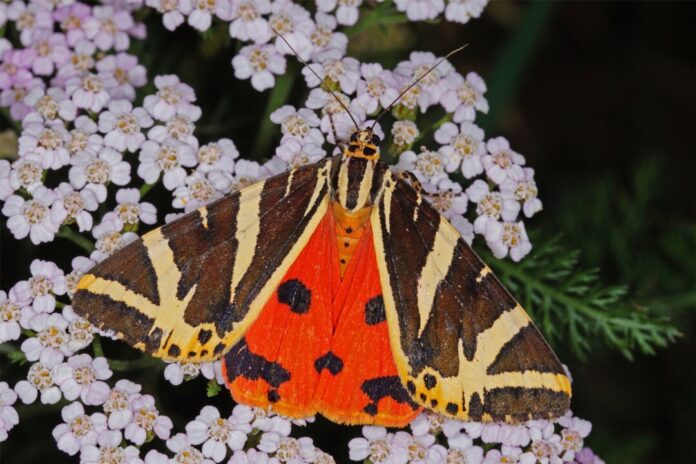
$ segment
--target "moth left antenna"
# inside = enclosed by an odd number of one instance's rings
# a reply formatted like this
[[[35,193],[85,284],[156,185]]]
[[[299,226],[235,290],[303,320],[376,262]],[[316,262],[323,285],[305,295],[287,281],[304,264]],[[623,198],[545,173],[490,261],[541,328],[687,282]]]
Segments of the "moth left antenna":
[[[276,35],[278,35],[293,53],[298,61],[299,61],[313,74],[323,83],[324,79],[316,72],[309,65],[306,61],[301,58],[299,54],[292,46],[285,37],[272,26],[269,23],[269,26],[273,31]],[[361,129],[346,105],[345,105],[334,91],[327,88],[323,90],[325,90],[329,92],[346,112],[349,116],[355,126],[357,131]]]
[[[375,120],[370,129],[372,131],[380,119],[412,88],[416,85],[422,80],[443,62],[453,55],[462,50],[468,46],[468,44],[465,44],[453,50],[439,60],[423,74],[419,77],[407,87],[385,108],[380,113]]]

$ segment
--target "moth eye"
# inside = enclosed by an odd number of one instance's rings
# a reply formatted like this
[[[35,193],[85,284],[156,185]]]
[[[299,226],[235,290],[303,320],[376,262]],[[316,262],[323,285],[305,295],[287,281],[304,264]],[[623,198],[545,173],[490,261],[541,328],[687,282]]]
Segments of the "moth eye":
[[[379,145],[381,141],[379,137],[375,134],[373,134],[371,139],[371,143],[374,145]]]
[[[355,142],[359,141],[358,140],[358,134],[357,132],[353,132],[350,137],[350,141]]]

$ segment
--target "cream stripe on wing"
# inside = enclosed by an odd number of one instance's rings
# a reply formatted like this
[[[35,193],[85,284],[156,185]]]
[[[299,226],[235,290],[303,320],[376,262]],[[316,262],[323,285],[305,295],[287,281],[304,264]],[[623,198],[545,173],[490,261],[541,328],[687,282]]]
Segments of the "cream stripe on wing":
[[[348,161],[342,161],[339,169],[338,178],[338,195],[339,203],[345,208],[347,203],[348,179]]]
[[[433,308],[433,303],[439,286],[446,276],[451,265],[458,240],[458,235],[454,229],[446,223],[444,219],[440,216],[440,223],[434,241],[432,248],[427,256],[418,281],[417,293],[418,309],[420,320],[418,335],[420,338],[425,328],[428,320]]]
[[[239,203],[239,208],[236,219],[236,226],[235,237],[237,241],[236,253],[234,255],[234,263],[230,286],[230,302],[234,300],[235,292],[238,285],[253,259],[260,230],[260,204],[265,181],[262,181],[257,184],[259,188],[249,188],[240,190]]]
[[[366,206],[368,202],[372,183],[374,170],[373,163],[368,161],[365,166],[362,177],[359,190],[358,195],[357,201],[354,210],[356,211]]]

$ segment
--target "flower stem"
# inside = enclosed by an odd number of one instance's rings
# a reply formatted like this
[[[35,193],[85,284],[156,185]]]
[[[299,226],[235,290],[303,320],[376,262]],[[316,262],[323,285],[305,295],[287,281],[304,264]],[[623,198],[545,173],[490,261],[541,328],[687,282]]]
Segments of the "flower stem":
[[[156,366],[160,366],[163,364],[161,360],[146,356],[144,356],[137,359],[126,361],[122,360],[118,360],[108,359],[109,368],[113,371],[125,371],[142,369],[147,368],[152,368]]]
[[[78,246],[87,252],[90,253],[95,249],[94,244],[88,239],[73,230],[68,226],[61,226],[58,232],[57,236],[71,241]]]
[[[361,20],[353,26],[345,29],[344,33],[349,37],[353,36],[365,30],[374,26],[384,26],[392,24],[400,24],[409,22],[409,21],[405,14],[397,11],[392,4],[388,2],[385,2],[378,5],[367,14],[361,17]]]
[[[94,354],[95,357],[99,357],[104,356],[103,348],[99,336],[95,334],[94,338],[93,336],[92,346]]]
[[[156,185],[156,181],[155,183],[151,184],[150,184],[145,183],[139,190],[141,200],[142,199],[146,196],[149,191]]]

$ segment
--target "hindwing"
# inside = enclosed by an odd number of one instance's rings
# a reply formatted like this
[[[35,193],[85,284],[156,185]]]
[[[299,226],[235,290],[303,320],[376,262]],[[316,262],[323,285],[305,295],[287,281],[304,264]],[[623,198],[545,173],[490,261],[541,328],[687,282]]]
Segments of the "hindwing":
[[[79,281],[73,301],[75,311],[99,327],[112,330],[131,345],[156,356],[170,360],[200,362],[218,358],[237,342],[254,320],[310,238],[328,208],[328,180],[332,160],[326,160],[254,184],[146,234],[97,265]]]
[[[392,350],[401,380],[417,403],[448,416],[466,420],[501,421],[515,422],[535,418],[558,417],[569,408],[570,384],[563,367],[525,312],[447,220],[432,207],[406,182],[387,172],[371,220]]]

